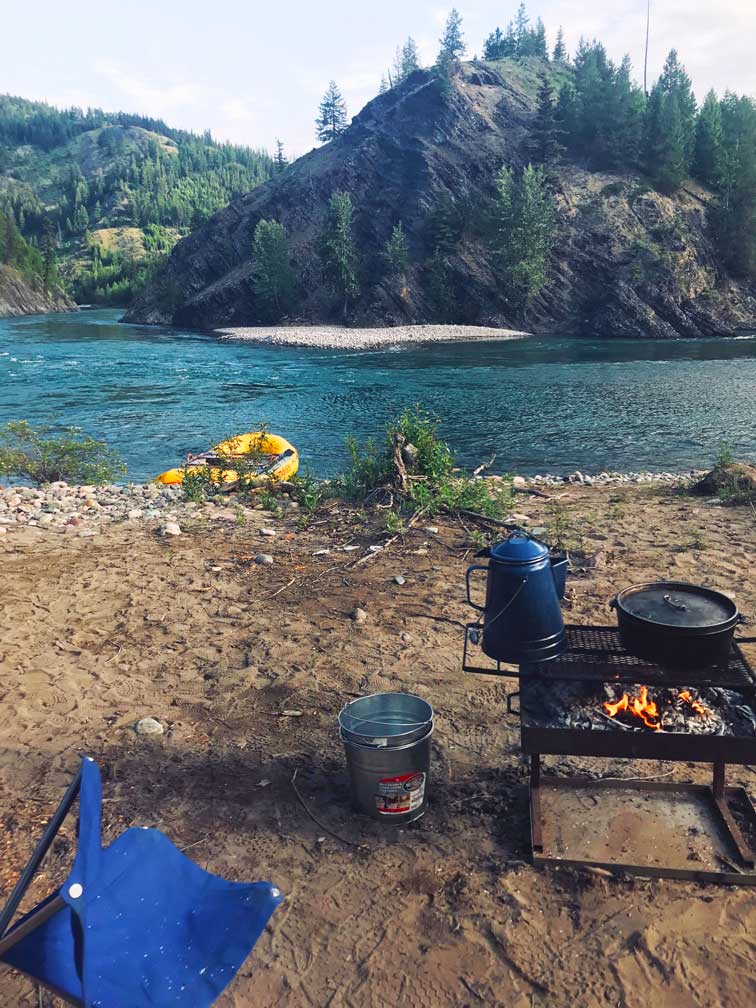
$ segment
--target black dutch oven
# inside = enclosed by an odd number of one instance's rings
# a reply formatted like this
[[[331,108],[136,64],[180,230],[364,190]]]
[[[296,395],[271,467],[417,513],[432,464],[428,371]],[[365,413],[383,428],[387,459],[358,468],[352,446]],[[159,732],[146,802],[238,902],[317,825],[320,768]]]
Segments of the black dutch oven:
[[[732,647],[735,628],[742,620],[734,601],[724,594],[704,587],[681,582],[662,581],[634,585],[618,593],[609,605],[616,610],[620,635],[623,645],[631,654],[669,666],[696,668],[726,663]]]

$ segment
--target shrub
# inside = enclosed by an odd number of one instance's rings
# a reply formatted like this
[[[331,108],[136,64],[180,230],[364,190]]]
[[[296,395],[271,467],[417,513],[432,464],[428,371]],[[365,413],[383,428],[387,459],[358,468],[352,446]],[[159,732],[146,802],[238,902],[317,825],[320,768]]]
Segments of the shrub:
[[[494,481],[473,479],[457,472],[451,450],[438,436],[438,421],[420,406],[412,406],[387,425],[386,435],[381,444],[370,441],[361,446],[353,439],[346,440],[351,462],[349,468],[333,481],[334,493],[349,500],[362,502],[386,499],[398,518],[411,512],[426,515],[470,511],[494,518],[501,518],[510,509],[512,498],[511,485],[508,480]]]
[[[0,476],[25,478],[38,485],[61,480],[74,484],[99,484],[111,482],[126,473],[126,467],[118,455],[103,442],[86,435],[77,427],[63,427],[53,436],[50,428],[33,429],[27,421],[11,421],[0,432]]]

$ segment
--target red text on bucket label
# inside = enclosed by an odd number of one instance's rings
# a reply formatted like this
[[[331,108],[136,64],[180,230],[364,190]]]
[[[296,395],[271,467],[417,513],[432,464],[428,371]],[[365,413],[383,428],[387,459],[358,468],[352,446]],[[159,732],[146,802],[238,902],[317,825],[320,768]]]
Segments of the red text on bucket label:
[[[377,786],[377,793],[375,797],[377,811],[381,814],[388,815],[394,815],[410,812],[420,807],[424,801],[425,782],[426,774],[422,772],[414,772],[408,774],[379,780]]]

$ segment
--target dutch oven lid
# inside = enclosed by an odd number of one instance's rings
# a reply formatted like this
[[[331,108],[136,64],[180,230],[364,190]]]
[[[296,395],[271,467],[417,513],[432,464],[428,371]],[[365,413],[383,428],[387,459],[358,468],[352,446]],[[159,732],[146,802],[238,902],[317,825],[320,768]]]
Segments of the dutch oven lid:
[[[736,604],[722,593],[700,586],[679,582],[654,582],[633,586],[620,592],[617,597],[617,606],[628,615],[656,624],[674,627],[697,628],[711,628],[735,622],[738,612]]]
[[[514,531],[506,539],[492,547],[490,552],[491,558],[499,562],[512,564],[529,563],[546,558],[549,554],[549,550],[546,545],[533,538],[525,531]]]

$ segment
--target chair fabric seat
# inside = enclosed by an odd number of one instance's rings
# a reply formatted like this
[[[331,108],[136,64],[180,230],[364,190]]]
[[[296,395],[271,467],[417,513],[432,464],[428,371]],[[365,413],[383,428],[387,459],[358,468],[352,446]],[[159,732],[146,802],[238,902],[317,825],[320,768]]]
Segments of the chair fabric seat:
[[[10,949],[3,958],[6,962],[84,1004],[85,1008],[203,1008],[212,1004],[246,959],[282,897],[268,882],[232,883],[199,868],[158,830],[131,828],[103,850],[100,841],[101,786],[98,766],[88,758],[83,764],[79,842],[72,872],[59,891],[67,905]]]

